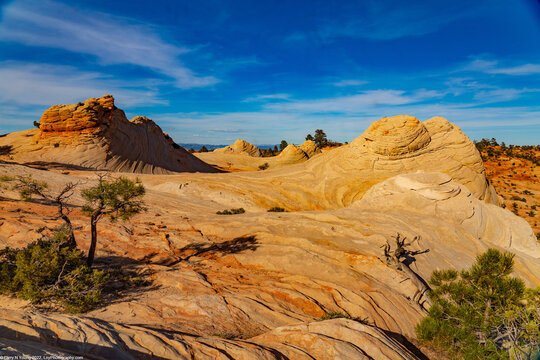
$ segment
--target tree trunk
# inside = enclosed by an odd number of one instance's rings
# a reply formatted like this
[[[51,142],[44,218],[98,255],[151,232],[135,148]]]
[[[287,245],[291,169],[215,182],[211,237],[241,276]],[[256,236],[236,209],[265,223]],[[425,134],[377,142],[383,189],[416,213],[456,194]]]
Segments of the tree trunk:
[[[92,215],[91,220],[91,243],[90,248],[88,253],[87,264],[90,268],[92,266],[95,254],[96,247],[97,243],[97,224],[100,213],[96,212],[95,211]]]

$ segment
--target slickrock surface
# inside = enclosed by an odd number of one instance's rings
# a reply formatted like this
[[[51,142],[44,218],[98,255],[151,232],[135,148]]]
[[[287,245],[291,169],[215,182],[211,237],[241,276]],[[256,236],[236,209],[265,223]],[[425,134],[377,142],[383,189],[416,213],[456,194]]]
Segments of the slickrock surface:
[[[238,139],[231,145],[227,146],[223,148],[219,148],[214,150],[215,153],[234,154],[241,155],[245,155],[255,157],[262,157],[260,150],[257,146],[251,144],[242,139]]]
[[[124,112],[116,107],[112,96],[106,95],[100,98],[92,98],[78,104],[53,106],[44,113],[40,121],[40,128],[13,133],[0,138],[0,146],[12,146],[12,158],[21,162],[41,162],[58,163],[91,169],[126,172],[161,174],[175,172],[216,172],[217,170],[190,154],[180,147],[151,120],[145,117],[138,116],[129,121]]]
[[[402,353],[382,346],[388,339],[375,340],[371,343],[349,323],[330,328],[299,324],[317,320],[326,313],[337,312],[364,319],[379,329],[414,338],[414,327],[424,313],[411,299],[416,289],[404,275],[379,259],[382,255],[381,246],[397,232],[411,239],[418,235],[422,239],[414,245],[414,250],[431,249],[428,253],[417,256],[411,268],[426,280],[434,269],[454,268],[459,269],[472,265],[476,255],[490,247],[513,251],[516,255],[516,274],[530,285],[539,285],[540,269],[538,245],[530,235],[530,227],[510,212],[474,198],[466,187],[439,173],[413,173],[392,178],[376,185],[359,201],[349,207],[335,210],[286,213],[248,212],[242,215],[222,216],[214,214],[222,205],[186,194],[178,195],[152,190],[160,182],[170,183],[184,175],[140,176],[149,189],[146,200],[150,212],[138,215],[129,223],[100,222],[97,264],[101,266],[117,264],[149,276],[154,282],[151,286],[132,290],[86,315],[126,327],[138,326],[173,331],[206,338],[214,334],[225,334],[296,357],[295,352],[283,344],[293,344],[315,358],[332,359],[320,354],[338,354],[344,358],[356,358],[358,349],[370,355],[369,349],[387,349],[392,357]],[[1,204],[0,244],[20,247],[59,223],[44,214],[54,214],[54,208],[45,205],[3,200]],[[78,246],[86,250],[89,245],[89,221],[79,211],[80,198],[74,197],[71,217],[75,227]],[[76,177],[3,164],[6,173],[31,172],[34,178],[60,186]],[[200,339],[214,348],[236,348],[238,359],[254,350],[251,345],[218,339],[211,342]],[[93,183],[91,174],[74,172],[87,186]],[[178,186],[190,187],[177,181]]]
[[[270,332],[252,339],[240,340],[228,340],[217,337],[200,337],[177,332],[162,333],[148,328],[137,326],[126,326],[114,323],[95,320],[90,318],[64,315],[47,315],[38,313],[0,310],[0,344],[3,356],[12,355],[40,356],[49,355],[63,356],[83,355],[87,358],[110,359],[236,359],[269,359],[382,359],[411,360],[418,359],[409,350],[379,329],[350,320],[341,319],[277,328]]]
[[[414,342],[414,327],[425,313],[412,299],[417,287],[401,272],[382,261],[382,245],[398,233],[409,238],[420,237],[411,250],[430,250],[416,257],[410,268],[427,281],[433,270],[470,267],[479,253],[491,247],[515,253],[515,273],[530,286],[540,286],[540,249],[528,224],[514,214],[491,203],[497,197],[485,180],[483,164],[473,143],[456,127],[440,117],[421,123],[409,117],[382,118],[351,144],[317,155],[302,163],[256,172],[209,174],[138,175],[145,185],[147,212],[137,215],[129,223],[101,221],[98,226],[99,235],[96,266],[132,271],[152,281],[152,285],[119,290],[104,298],[102,306],[83,316],[42,315],[26,303],[2,297],[0,307],[0,343],[3,347],[30,354],[86,352],[104,358],[144,358],[150,354],[159,359],[185,358],[282,359],[331,359],[336,358],[415,359],[391,334],[400,334]],[[46,204],[21,202],[15,192],[4,189],[0,201],[0,246],[22,247],[60,224],[54,217],[55,208]],[[12,175],[30,174],[37,180],[48,182],[53,193],[67,183],[78,181],[81,189],[91,186],[97,180],[92,172],[74,170],[67,174],[0,162],[0,173]],[[77,194],[69,200],[78,248],[88,249],[90,241],[89,219],[81,213],[82,199]],[[370,326],[351,320],[341,319],[318,321],[326,314],[335,312],[366,321]],[[218,216],[216,211],[244,206],[244,215]],[[296,212],[268,213],[267,208],[280,205]],[[13,330],[32,338],[14,338]],[[399,142],[398,132],[405,132],[404,141]],[[41,351],[35,342],[46,344]]]
[[[182,195],[198,196],[221,204],[225,207],[242,207],[254,210],[268,209],[275,206],[282,207],[289,211],[334,209],[347,206],[360,199],[371,186],[395,175],[413,172],[418,170],[442,172],[449,175],[456,181],[466,186],[475,197],[495,204],[499,202],[492,186],[487,182],[481,157],[474,144],[460,129],[443,118],[437,117],[421,122],[410,116],[396,116],[381,119],[373,123],[365,132],[350,143],[316,156],[302,163],[277,168],[272,165],[265,171],[184,178],[190,185],[181,189],[176,186],[165,184],[161,185],[160,190]],[[231,181],[223,181],[224,177]]]

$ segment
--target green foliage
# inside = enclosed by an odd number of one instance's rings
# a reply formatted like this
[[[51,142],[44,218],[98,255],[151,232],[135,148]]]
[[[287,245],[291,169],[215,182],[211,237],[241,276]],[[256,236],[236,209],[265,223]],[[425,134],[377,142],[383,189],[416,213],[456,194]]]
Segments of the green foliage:
[[[321,148],[327,145],[328,143],[327,135],[325,133],[322,129],[316,129],[315,131],[315,135],[313,139],[314,142]]]
[[[30,244],[25,248],[19,250],[7,248],[0,251],[0,292],[6,294],[13,293],[36,304],[49,303],[55,303],[71,313],[89,311],[101,300],[101,291],[108,279],[108,275],[104,271],[94,270],[85,265],[83,257],[80,250],[66,245],[68,241],[68,231],[64,228],[59,228],[52,239],[44,238]]]
[[[91,188],[82,191],[82,197],[87,201],[83,208],[83,212],[89,215],[99,211],[99,216],[106,215],[113,221],[119,218],[123,220],[127,220],[136,214],[146,209],[141,198],[145,193],[145,189],[142,183],[137,179],[135,182],[123,177],[110,181],[106,181],[101,178],[97,185]]]
[[[203,153],[201,152],[209,152],[209,151],[206,146],[203,145],[199,151],[199,152]]]
[[[287,141],[283,140],[282,140],[279,146],[280,151],[283,151],[288,145]]]
[[[190,153],[194,153],[196,151],[192,148],[193,147],[189,148],[188,152]]]
[[[312,135],[310,134],[308,134],[305,139],[305,140],[309,140],[314,141],[314,139]]]
[[[258,169],[259,167],[259,170],[265,170],[269,168],[269,163],[267,162],[263,163],[265,164],[259,165]]]
[[[127,220],[136,214],[146,210],[143,202],[141,198],[145,193],[145,189],[142,183],[137,178],[135,182],[126,178],[122,177],[112,181],[105,180],[104,176],[100,176],[98,184],[91,188],[82,191],[82,197],[87,201],[83,207],[82,211],[91,217],[90,223],[91,227],[91,241],[90,248],[88,252],[87,265],[91,266],[93,261],[97,244],[97,222],[104,216],[108,216],[113,221],[118,219]]]
[[[332,319],[343,318],[356,321],[361,323],[364,324],[369,324],[369,322],[367,318],[353,317],[349,314],[347,313],[331,311],[332,312],[326,312],[319,320],[323,321]]]
[[[526,199],[524,198],[519,197],[519,196],[514,195],[512,196],[511,196],[510,200],[515,200],[519,201],[526,202]]]
[[[419,339],[433,342],[436,345],[446,349],[449,353],[457,358],[472,359],[504,359],[510,357],[510,352],[505,344],[508,340],[508,335],[501,332],[505,327],[502,315],[509,310],[516,308],[524,297],[525,291],[525,286],[522,280],[510,277],[513,267],[513,254],[500,252],[494,249],[490,249],[478,256],[475,263],[470,269],[459,272],[454,270],[434,271],[430,280],[432,290],[429,295],[433,302],[433,306],[429,309],[428,316],[419,323],[416,329]],[[526,328],[520,328],[526,332],[531,335]]]
[[[32,179],[31,174],[26,176],[19,176],[16,178],[17,182],[13,185],[13,189],[19,192],[21,199],[25,201],[30,201],[33,195],[37,195],[42,196],[45,189],[47,189],[48,185],[46,182],[42,182]]]
[[[35,127],[39,129],[40,127],[40,123],[37,121],[33,121],[34,128]]]
[[[280,207],[273,207],[269,209],[268,208],[267,212],[285,212],[285,209]]]
[[[228,209],[221,211],[217,211],[216,214],[221,215],[228,215],[241,214],[245,213],[245,210],[242,208],[234,208],[232,209]]]
[[[526,195],[534,195],[532,192],[527,189],[522,192],[522,193]]]

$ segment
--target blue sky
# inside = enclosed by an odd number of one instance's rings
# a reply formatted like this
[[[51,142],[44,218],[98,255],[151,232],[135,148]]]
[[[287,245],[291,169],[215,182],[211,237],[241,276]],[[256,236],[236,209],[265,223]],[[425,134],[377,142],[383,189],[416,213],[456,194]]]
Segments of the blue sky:
[[[316,128],[323,128],[330,138],[337,141],[350,141],[362,133],[370,123],[384,116],[411,114],[423,121],[433,116],[443,116],[460,126],[470,138],[493,137],[512,144],[540,144],[540,4],[538,0],[414,1],[217,1],[60,1],[16,0],[0,2],[0,133],[27,129],[50,105],[75,102],[109,93],[115,96],[117,106],[125,110],[128,116],[144,115],[153,119],[178,142],[224,144],[242,138],[257,144],[277,143],[282,139],[297,143]]]

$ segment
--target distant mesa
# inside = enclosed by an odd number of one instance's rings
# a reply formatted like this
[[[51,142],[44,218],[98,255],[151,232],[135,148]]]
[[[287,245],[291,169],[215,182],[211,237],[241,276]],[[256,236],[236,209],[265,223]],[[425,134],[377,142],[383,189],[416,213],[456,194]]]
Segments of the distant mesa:
[[[221,148],[215,149],[214,152],[224,154],[230,154],[245,155],[255,157],[262,157],[261,151],[257,146],[253,145],[246,141],[242,139],[238,139],[231,145]]]
[[[217,172],[217,170],[189,153],[179,146],[150,119],[143,116],[136,116],[131,121],[127,119],[124,111],[114,106],[114,99],[110,94],[99,98],[91,98],[77,104],[51,106],[42,116],[39,125],[39,130],[35,129],[13,133],[0,139],[3,145],[12,145],[14,150],[13,154],[15,158],[25,161],[39,161],[60,163],[79,166],[90,169],[138,173],[163,174],[174,172]]]

